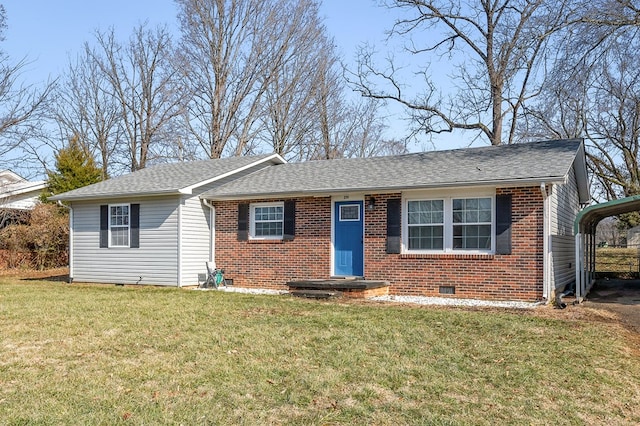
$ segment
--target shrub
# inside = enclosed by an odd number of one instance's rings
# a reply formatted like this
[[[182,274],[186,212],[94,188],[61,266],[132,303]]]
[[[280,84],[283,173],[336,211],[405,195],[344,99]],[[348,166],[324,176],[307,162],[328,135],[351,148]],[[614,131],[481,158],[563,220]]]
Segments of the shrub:
[[[9,252],[6,260],[8,268],[21,268],[44,269],[68,265],[68,248],[69,236],[68,213],[58,206],[49,204],[40,204],[32,211],[27,224],[13,224],[0,231],[0,246]]]

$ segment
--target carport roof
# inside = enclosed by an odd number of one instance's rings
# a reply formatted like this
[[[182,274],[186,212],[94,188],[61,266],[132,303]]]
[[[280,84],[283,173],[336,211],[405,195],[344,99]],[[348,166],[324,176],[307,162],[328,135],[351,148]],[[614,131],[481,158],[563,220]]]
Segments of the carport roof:
[[[634,211],[640,211],[640,195],[636,195],[628,197],[614,200],[589,206],[578,213],[574,222],[574,230],[575,234],[582,233],[586,231],[595,232],[595,226],[603,219],[607,217],[614,216]]]

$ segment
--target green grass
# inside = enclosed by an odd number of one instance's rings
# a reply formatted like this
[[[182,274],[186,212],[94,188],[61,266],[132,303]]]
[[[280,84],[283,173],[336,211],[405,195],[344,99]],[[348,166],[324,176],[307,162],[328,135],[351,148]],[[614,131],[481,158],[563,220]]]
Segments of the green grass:
[[[189,425],[230,424],[384,425],[415,424],[455,425],[532,424],[632,424],[640,422],[640,362],[619,328],[607,324],[556,318],[523,312],[462,310],[361,303],[317,302],[281,296],[260,296],[214,292],[106,286],[86,286],[0,278],[0,424],[182,424]]]

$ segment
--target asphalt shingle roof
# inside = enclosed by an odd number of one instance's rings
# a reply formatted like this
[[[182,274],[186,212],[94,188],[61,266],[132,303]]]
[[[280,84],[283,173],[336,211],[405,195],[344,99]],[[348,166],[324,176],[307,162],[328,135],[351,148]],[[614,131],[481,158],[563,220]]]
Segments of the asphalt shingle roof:
[[[583,142],[579,139],[566,140],[555,140],[520,144],[416,153],[397,156],[312,161],[300,163],[290,163],[269,167],[222,185],[203,194],[203,198],[222,199],[317,193],[315,194],[355,191],[386,190],[508,183],[512,185],[521,182],[559,181],[565,178]]]
[[[51,197],[52,200],[70,200],[108,198],[136,195],[147,195],[176,194],[185,189],[213,179],[236,170],[267,159],[270,155],[263,155],[259,156],[235,157],[228,158],[156,165],[125,175],[90,185]]]

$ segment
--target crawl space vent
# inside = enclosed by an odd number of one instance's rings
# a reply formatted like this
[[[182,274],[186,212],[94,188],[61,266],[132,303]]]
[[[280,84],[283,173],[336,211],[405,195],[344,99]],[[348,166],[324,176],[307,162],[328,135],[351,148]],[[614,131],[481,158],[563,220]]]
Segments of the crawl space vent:
[[[453,286],[440,286],[439,289],[439,293],[442,294],[455,294],[455,287]]]

